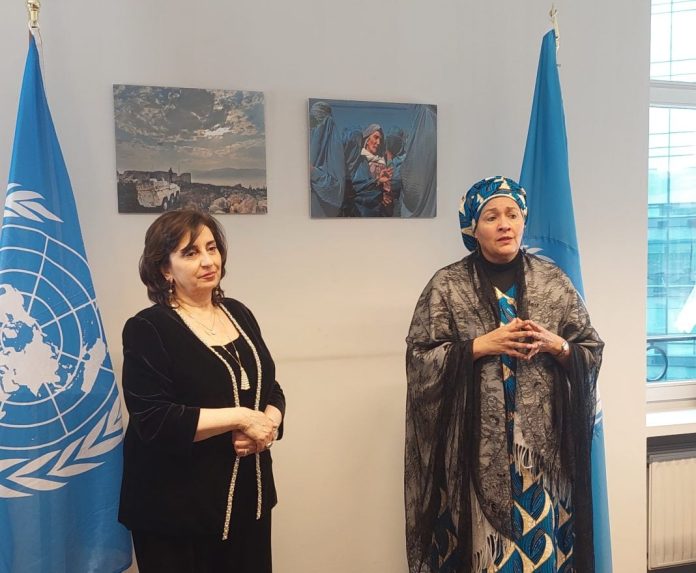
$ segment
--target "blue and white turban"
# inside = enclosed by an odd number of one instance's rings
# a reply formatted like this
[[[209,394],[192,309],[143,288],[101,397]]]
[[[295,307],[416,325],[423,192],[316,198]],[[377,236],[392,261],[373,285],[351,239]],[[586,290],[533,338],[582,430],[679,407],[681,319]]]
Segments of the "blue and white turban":
[[[473,252],[476,248],[477,244],[474,234],[481,211],[487,202],[499,196],[509,197],[515,201],[519,207],[526,223],[527,217],[527,211],[526,192],[515,180],[500,176],[496,176],[484,179],[474,184],[462,198],[459,211],[460,225],[464,243],[468,250]]]

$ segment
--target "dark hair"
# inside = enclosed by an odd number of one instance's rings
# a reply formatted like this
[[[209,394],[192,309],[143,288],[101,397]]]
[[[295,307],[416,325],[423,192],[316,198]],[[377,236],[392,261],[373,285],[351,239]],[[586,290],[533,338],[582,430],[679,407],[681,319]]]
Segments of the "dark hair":
[[[212,233],[221,257],[221,278],[225,276],[225,267],[227,252],[225,237],[221,227],[217,220],[209,214],[194,209],[187,209],[178,211],[168,211],[161,215],[151,224],[146,233],[144,249],[139,264],[139,272],[141,280],[146,286],[149,299],[158,304],[165,306],[171,306],[169,289],[170,285],[161,270],[169,264],[171,255],[184,237],[189,234],[189,242],[193,243],[200,233],[203,227],[207,227]],[[222,301],[223,294],[222,290],[218,285],[213,292],[213,303],[218,304]]]

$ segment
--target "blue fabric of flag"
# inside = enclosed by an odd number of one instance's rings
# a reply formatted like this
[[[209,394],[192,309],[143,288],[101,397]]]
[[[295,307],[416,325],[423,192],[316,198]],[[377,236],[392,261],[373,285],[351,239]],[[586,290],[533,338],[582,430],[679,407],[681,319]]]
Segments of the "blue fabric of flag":
[[[122,464],[122,426],[120,402],[82,239],[74,197],[45,96],[36,44],[32,35],[23,80],[0,241],[0,573],[108,573],[125,571],[131,564],[131,535],[116,521]]]
[[[526,190],[529,211],[524,241],[529,252],[552,261],[565,271],[580,294],[584,297],[579,254],[577,243],[568,162],[567,138],[561,88],[556,59],[555,33],[550,30],[543,38],[527,140],[520,179],[520,183]],[[596,573],[612,573],[611,541],[609,524],[603,422],[599,397],[592,446],[592,459],[593,523]]]

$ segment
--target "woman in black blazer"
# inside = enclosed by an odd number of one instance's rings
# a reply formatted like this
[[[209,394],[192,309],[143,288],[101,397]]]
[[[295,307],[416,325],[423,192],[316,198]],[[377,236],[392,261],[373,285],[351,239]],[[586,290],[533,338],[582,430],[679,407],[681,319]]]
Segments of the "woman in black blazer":
[[[124,360],[123,388],[130,419],[124,443],[124,469],[119,520],[131,530],[140,573],[209,573],[227,571],[238,573],[271,573],[271,510],[276,502],[270,447],[282,435],[285,398],[275,378],[275,366],[253,315],[241,302],[224,297],[219,284],[225,273],[226,243],[221,229],[215,218],[194,210],[166,212],[148,228],[139,273],[154,304],[128,320],[123,331]]]

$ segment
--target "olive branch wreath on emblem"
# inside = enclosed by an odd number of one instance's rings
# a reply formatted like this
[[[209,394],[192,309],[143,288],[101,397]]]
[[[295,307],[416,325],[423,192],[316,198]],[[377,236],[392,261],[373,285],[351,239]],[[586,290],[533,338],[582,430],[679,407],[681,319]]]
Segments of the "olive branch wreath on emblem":
[[[15,183],[10,183],[7,188],[3,217],[24,217],[33,221],[41,222],[41,216],[54,221],[62,222],[62,220],[36,201],[45,199],[42,195],[34,191],[17,189],[23,187],[19,184]]]
[[[524,250],[528,253],[536,256],[546,261],[551,262],[555,264],[555,261],[551,258],[542,254],[543,249],[539,247],[529,247],[528,245],[524,245]]]
[[[44,491],[56,490],[66,485],[70,478],[98,467],[104,462],[97,459],[115,448],[122,440],[121,406],[117,396],[110,411],[103,415],[87,435],[78,437],[63,449],[50,451],[35,459],[18,458],[0,460],[0,498],[25,497]]]

